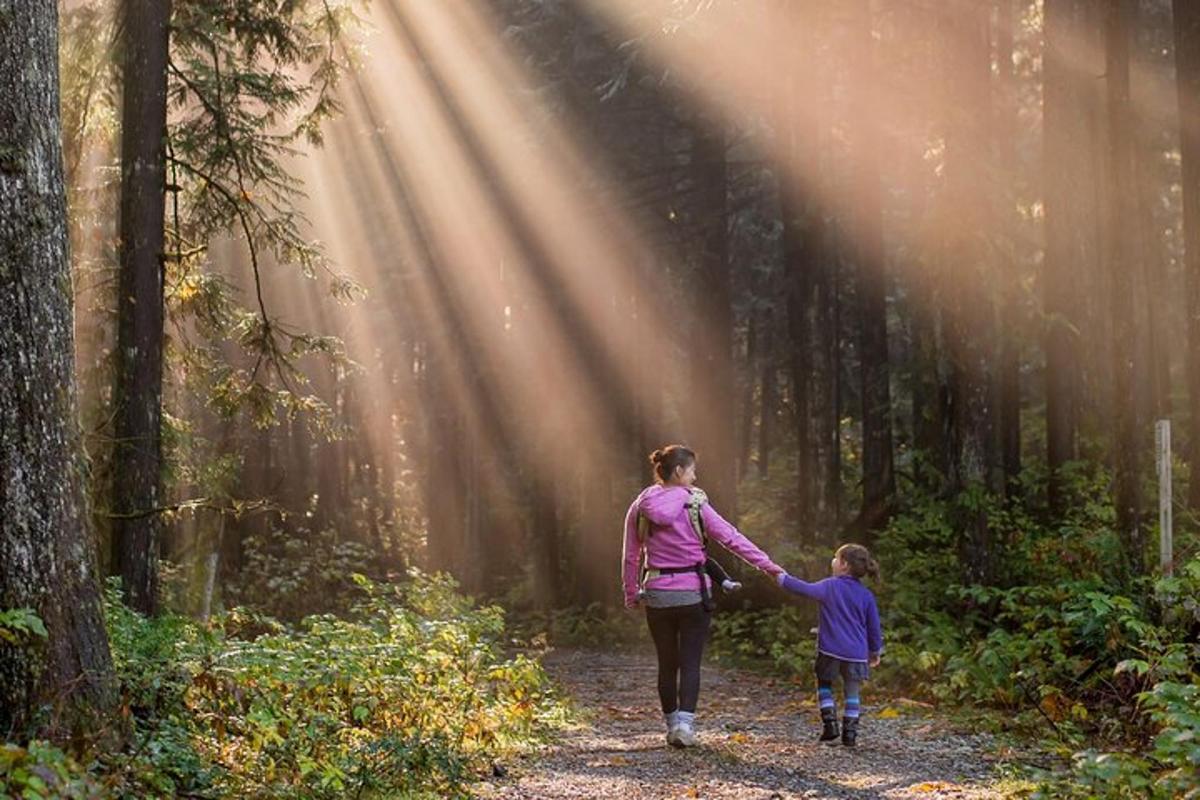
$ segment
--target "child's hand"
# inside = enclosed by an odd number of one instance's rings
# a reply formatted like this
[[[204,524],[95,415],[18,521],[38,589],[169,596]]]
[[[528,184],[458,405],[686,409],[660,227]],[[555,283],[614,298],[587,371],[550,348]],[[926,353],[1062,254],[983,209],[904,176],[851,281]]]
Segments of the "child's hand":
[[[782,587],[785,579],[787,575],[786,571],[782,571],[775,576],[776,583]]]
[[[881,655],[877,654],[871,657],[869,661],[869,665],[873,668],[878,667],[881,661]]]

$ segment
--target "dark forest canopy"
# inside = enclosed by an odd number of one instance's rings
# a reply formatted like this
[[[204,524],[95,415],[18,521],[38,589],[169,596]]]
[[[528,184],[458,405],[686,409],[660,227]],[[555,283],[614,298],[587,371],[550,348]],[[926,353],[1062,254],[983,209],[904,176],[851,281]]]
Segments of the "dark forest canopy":
[[[371,582],[403,584],[414,615],[412,582],[433,581],[444,613],[491,631],[434,573],[552,633],[619,630],[621,523],[631,498],[651,480],[647,454],[666,443],[685,442],[699,454],[699,483],[723,514],[796,574],[824,575],[832,548],[850,540],[871,546],[883,564],[882,609],[897,646],[884,681],[927,699],[1039,714],[1065,742],[1156,754],[1126,761],[1111,788],[1181,763],[1166,791],[1196,779],[1196,747],[1155,736],[1195,727],[1200,427],[1200,8],[1187,0],[483,0],[117,1],[45,0],[0,12],[0,55],[39,66],[0,74],[0,299],[23,312],[4,319],[0,416],[0,681],[16,704],[0,723],[62,737],[86,711],[105,715],[141,627],[194,619],[225,627],[239,606],[295,625],[311,613],[349,613]],[[727,610],[806,642],[807,626],[765,582],[750,580]],[[730,625],[730,652],[780,657],[747,626]],[[108,622],[119,672],[114,674],[99,621],[102,579],[112,576]],[[53,669],[36,677],[19,646],[46,647]],[[261,647],[309,647],[313,640],[292,627]],[[1090,722],[1121,707],[1143,714],[1136,724]],[[30,571],[29,553],[53,554],[51,570]],[[1083,758],[1078,787],[1104,771]],[[114,725],[116,740],[136,735],[137,722]],[[1161,464],[1166,423],[1173,451]]]

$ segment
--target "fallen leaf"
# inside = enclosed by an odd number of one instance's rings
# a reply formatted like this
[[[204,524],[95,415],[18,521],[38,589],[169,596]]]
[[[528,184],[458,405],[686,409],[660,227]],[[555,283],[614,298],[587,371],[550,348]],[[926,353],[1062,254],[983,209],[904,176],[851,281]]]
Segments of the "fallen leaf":
[[[924,782],[911,787],[912,791],[919,793],[931,793],[947,789],[954,788],[953,784],[942,782]]]

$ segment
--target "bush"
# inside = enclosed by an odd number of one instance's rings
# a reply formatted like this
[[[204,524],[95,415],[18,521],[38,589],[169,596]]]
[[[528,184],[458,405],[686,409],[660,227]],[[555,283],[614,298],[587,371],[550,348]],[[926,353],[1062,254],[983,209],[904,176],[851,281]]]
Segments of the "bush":
[[[1048,751],[1063,756],[1059,770],[1041,776],[1043,797],[1083,798],[1200,797],[1200,651],[1200,557],[1183,563],[1174,579],[1129,578],[1109,496],[1110,475],[1085,463],[1066,470],[1067,514],[1055,519],[1042,506],[1044,475],[1025,474],[1019,502],[975,492],[953,498],[913,492],[874,545],[885,579],[873,588],[879,600],[886,644],[883,662],[873,676],[887,688],[953,706],[1005,712],[985,717],[1004,728],[1040,737]],[[810,672],[814,607],[788,608],[728,615],[715,620],[713,650],[724,657],[758,660],[794,676]],[[964,503],[983,504],[994,539],[992,585],[966,585],[955,524]],[[1195,534],[1183,529],[1175,541],[1180,553],[1194,552]]]
[[[44,741],[34,740],[23,747],[10,743],[0,744],[0,788],[5,792],[4,796],[32,800],[87,800],[104,796],[102,788],[82,766],[62,750]]]
[[[89,773],[59,751],[34,742],[27,748],[7,747],[0,756],[0,768],[10,791],[29,789],[28,797],[176,797],[337,798],[349,796],[465,796],[469,784],[500,755],[541,739],[565,714],[539,664],[525,656],[507,657],[502,650],[505,628],[500,608],[473,608],[450,578],[416,574],[403,586],[376,585],[358,576],[360,600],[347,618],[311,615],[292,629],[268,617],[236,609],[204,625],[172,615],[147,620],[126,608],[113,588],[107,594],[107,615],[115,665],[122,688],[121,715],[129,729],[129,746],[121,753],[98,753]],[[36,794],[55,779],[55,793]]]

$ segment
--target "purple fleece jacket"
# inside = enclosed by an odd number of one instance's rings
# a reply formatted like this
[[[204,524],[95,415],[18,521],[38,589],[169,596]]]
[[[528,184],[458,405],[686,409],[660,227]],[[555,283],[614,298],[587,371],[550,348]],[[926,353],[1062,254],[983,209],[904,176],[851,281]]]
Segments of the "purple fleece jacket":
[[[867,662],[871,657],[880,654],[883,649],[882,633],[876,601],[872,592],[853,576],[845,575],[823,579],[814,583],[809,583],[783,573],[778,578],[780,585],[789,592],[811,598],[820,602],[817,651],[847,661]]]
[[[626,514],[622,571],[625,606],[634,607],[637,599],[641,550],[645,548],[648,567],[681,567],[702,564],[706,558],[699,538],[692,526],[685,507],[691,493],[686,487],[654,485],[642,490]],[[783,572],[769,557],[706,503],[702,506],[701,513],[707,535],[755,568],[768,572]],[[647,581],[647,589],[700,591],[698,575],[689,572],[658,577]],[[637,524],[639,512],[650,522],[651,534],[645,543],[639,542]]]

